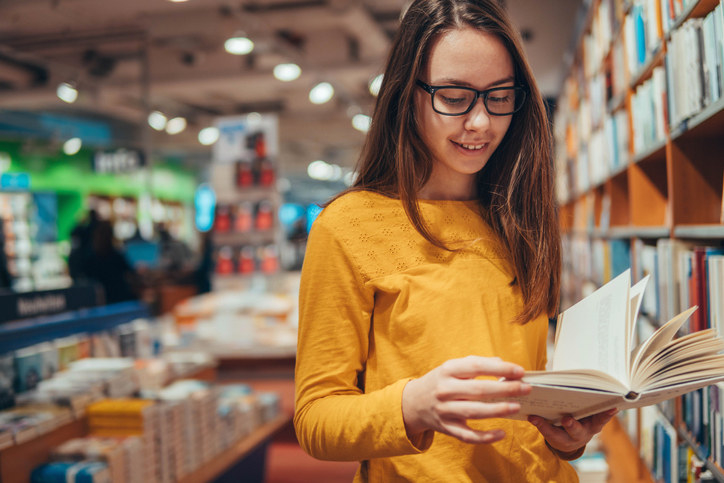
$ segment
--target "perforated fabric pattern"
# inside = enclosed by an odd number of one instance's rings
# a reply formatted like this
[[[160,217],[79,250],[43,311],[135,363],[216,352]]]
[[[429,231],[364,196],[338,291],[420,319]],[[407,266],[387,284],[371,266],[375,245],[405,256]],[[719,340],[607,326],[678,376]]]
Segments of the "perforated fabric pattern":
[[[507,267],[507,261],[504,249],[491,230],[478,213],[479,208],[476,201],[442,201],[420,200],[419,205],[422,216],[431,232],[450,248],[460,250],[453,252],[433,246],[418,233],[408,218],[400,201],[377,193],[360,191],[349,193],[339,198],[324,210],[323,216],[336,218],[336,225],[350,227],[337,235],[355,259],[355,264],[364,282],[396,272],[402,272],[427,263],[448,263],[453,260],[484,258],[499,261]],[[380,227],[373,231],[367,230],[371,226]]]

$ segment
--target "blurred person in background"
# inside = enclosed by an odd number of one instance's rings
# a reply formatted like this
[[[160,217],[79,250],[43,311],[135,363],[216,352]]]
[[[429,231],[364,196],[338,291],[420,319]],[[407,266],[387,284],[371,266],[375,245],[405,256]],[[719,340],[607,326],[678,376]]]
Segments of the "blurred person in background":
[[[107,219],[96,222],[91,234],[91,241],[90,250],[83,259],[83,273],[92,281],[99,283],[105,291],[105,302],[109,304],[137,299],[138,295],[134,287],[139,287],[139,279],[136,272],[126,259],[122,252],[116,247],[112,225]]]
[[[94,230],[100,219],[96,210],[92,209],[88,211],[86,218],[77,224],[70,233],[70,251],[68,261],[69,274],[74,283],[88,280],[88,276],[85,272],[86,268],[86,259],[92,252],[92,235]]]
[[[158,234],[160,258],[159,268],[167,272],[188,272],[193,269],[193,251],[182,241],[174,238],[166,226],[160,225],[158,228]]]

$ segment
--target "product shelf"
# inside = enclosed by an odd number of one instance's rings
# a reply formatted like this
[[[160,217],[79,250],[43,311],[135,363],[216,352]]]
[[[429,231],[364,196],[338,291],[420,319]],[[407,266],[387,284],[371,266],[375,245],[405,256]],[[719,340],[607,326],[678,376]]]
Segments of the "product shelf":
[[[77,310],[59,314],[9,322],[0,325],[0,354],[8,353],[14,350],[47,341],[77,334],[104,331],[139,318],[144,318],[150,315],[148,307],[143,302],[129,301],[110,305]]]

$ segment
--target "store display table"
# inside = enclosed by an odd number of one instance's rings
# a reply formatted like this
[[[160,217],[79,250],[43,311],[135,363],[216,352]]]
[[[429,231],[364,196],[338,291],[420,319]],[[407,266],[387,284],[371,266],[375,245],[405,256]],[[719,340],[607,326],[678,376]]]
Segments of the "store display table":
[[[227,481],[263,482],[266,447],[276,433],[290,423],[292,418],[289,413],[282,413],[275,419],[261,426],[227,450],[223,452],[197,470],[180,479],[180,483],[194,483],[216,481],[216,482]]]
[[[291,427],[293,412],[293,381],[289,379],[259,379],[248,383],[256,392],[273,391],[279,393],[281,410],[277,417],[265,423],[193,472],[183,477],[179,482],[188,483],[237,481],[264,483],[265,458],[267,446],[278,432]],[[49,432],[23,443],[0,450],[0,483],[27,483],[34,468],[46,462],[53,448],[72,438],[82,437],[88,434],[87,417],[82,417],[58,427]],[[205,367],[184,376],[210,381],[222,379],[231,382],[228,377],[219,377],[216,367]]]

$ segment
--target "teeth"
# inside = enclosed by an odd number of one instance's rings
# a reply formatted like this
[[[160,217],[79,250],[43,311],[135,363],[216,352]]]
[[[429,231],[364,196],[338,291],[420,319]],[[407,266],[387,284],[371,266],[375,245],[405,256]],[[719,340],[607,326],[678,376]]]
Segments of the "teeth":
[[[484,145],[486,144],[476,145],[462,144],[460,145],[466,149],[473,150],[479,150],[486,146]]]

